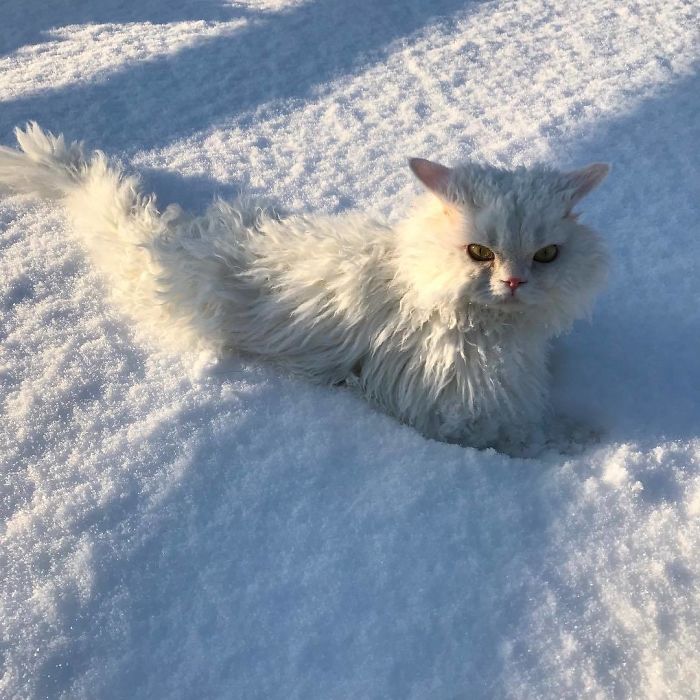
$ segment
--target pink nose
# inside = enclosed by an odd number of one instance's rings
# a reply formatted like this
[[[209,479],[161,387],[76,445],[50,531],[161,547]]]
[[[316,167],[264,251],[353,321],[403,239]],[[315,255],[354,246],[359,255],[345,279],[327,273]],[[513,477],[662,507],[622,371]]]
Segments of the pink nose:
[[[518,277],[512,277],[507,280],[503,280],[505,284],[506,284],[512,289],[510,290],[514,290],[521,284],[525,283],[525,281]]]

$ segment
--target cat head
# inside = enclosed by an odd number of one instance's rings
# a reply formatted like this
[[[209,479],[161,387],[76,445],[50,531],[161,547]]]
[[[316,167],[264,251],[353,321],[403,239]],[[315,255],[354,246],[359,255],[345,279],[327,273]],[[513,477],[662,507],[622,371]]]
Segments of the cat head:
[[[412,159],[409,163],[413,172],[434,196],[419,212],[408,228],[412,250],[408,255],[416,285],[424,287],[433,299],[427,303],[483,307],[504,315],[525,315],[557,330],[585,312],[605,277],[606,255],[600,237],[578,221],[573,207],[605,178],[609,169],[607,165],[597,163],[572,172],[560,172],[544,166],[507,170],[470,163],[451,168],[422,159]]]

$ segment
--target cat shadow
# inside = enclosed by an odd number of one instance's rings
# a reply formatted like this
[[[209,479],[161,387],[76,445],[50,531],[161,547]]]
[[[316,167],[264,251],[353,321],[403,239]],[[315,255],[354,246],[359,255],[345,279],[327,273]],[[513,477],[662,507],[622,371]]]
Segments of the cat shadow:
[[[700,321],[697,300],[697,250],[700,233],[697,205],[700,149],[687,147],[678,159],[679,144],[700,144],[700,122],[697,118],[700,75],[696,73],[668,85],[621,116],[595,125],[581,141],[560,147],[560,159],[571,162],[612,161],[614,171],[591,200],[587,218],[605,236],[610,252],[610,284],[598,305],[591,324],[582,324],[561,345],[568,357],[564,389],[598,421],[604,423],[607,434],[616,441],[633,441],[649,449],[667,440],[686,441],[700,436],[700,366],[697,355]]]
[[[142,192],[146,194],[155,194],[158,208],[162,212],[168,205],[178,205],[187,212],[199,216],[215,199],[233,200],[246,188],[245,184],[227,183],[202,175],[184,175],[173,171],[154,168],[139,168],[138,173],[142,188]]]
[[[86,82],[70,84],[5,101],[0,119],[0,136],[9,141],[13,126],[34,119],[50,130],[113,152],[155,148],[237,116],[243,125],[260,117],[254,113],[259,106],[281,100],[303,100],[317,96],[335,79],[360,72],[383,58],[391,44],[433,22],[449,22],[452,14],[478,5],[482,0],[439,0],[405,6],[379,3],[374,0],[354,0],[351,16],[344,0],[314,0],[273,12],[260,12],[232,33],[202,40],[175,53],[129,64]],[[107,17],[93,12],[88,18]]]

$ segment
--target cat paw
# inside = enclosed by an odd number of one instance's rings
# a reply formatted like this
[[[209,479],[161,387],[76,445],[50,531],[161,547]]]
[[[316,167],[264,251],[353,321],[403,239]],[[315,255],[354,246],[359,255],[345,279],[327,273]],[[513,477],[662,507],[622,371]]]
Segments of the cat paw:
[[[577,455],[582,453],[592,446],[600,444],[604,435],[603,429],[566,416],[558,417],[548,426],[546,444],[547,448],[566,455]]]

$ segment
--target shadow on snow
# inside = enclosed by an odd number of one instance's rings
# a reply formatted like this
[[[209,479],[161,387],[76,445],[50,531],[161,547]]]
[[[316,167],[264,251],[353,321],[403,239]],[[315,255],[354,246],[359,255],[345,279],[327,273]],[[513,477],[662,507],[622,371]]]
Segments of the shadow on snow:
[[[697,250],[700,239],[698,218],[700,150],[690,145],[700,143],[700,122],[697,118],[700,73],[674,82],[620,117],[596,124],[577,144],[565,144],[559,152],[572,162],[610,161],[613,166],[612,174],[595,195],[599,219],[592,224],[603,233],[611,253],[609,286],[589,326],[583,325],[563,342],[569,357],[567,394],[574,394],[600,414],[613,440],[633,440],[650,449],[665,439],[686,440],[698,437],[698,396],[700,392],[700,364],[697,360],[697,345],[700,334],[700,308],[697,303]]]
[[[174,0],[170,2],[155,2],[148,0],[141,2],[126,2],[122,0],[91,0],[86,1],[66,0],[3,0],[3,25],[0,31],[0,56],[9,54],[20,47],[44,42],[51,39],[50,34],[51,30],[72,25],[149,22],[158,24],[192,20],[222,21],[255,14],[243,6],[225,3],[221,0]]]
[[[0,136],[10,141],[12,127],[33,119],[54,132],[63,132],[71,139],[84,139],[89,145],[111,151],[129,151],[157,147],[195,131],[205,130],[223,120],[246,113],[252,121],[256,107],[278,100],[309,99],[335,78],[356,72],[380,60],[391,43],[416,32],[431,22],[449,21],[449,16],[477,2],[442,0],[394,4],[378,3],[374,0],[354,0],[351,14],[344,0],[316,0],[274,13],[260,13],[233,34],[206,40],[173,54],[129,65],[87,84],[81,83],[18,98],[4,103],[0,123]]]

